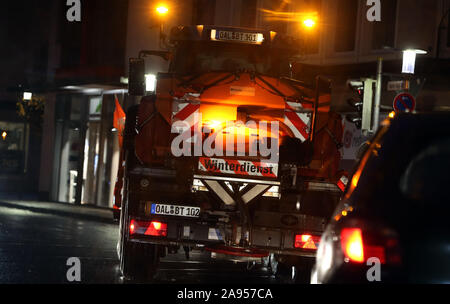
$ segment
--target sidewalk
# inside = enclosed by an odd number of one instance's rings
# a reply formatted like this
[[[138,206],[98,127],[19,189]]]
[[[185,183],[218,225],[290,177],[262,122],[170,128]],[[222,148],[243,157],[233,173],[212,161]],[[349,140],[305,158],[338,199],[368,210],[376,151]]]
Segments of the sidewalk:
[[[75,205],[67,203],[44,202],[40,201],[24,200],[0,199],[0,207],[12,208],[30,211],[33,212],[44,213],[75,218],[104,222],[109,223],[113,223],[113,208],[103,208],[86,205]]]

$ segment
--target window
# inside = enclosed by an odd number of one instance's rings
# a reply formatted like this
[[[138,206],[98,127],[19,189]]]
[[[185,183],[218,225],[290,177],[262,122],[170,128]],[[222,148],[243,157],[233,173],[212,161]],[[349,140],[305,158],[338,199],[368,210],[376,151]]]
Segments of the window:
[[[0,122],[0,165],[2,173],[19,173],[23,172],[25,155],[24,151],[25,133],[25,125],[22,123],[4,122]]]
[[[448,191],[447,189],[450,184],[450,176],[448,170],[450,167],[450,138],[439,140],[433,143],[427,148],[419,153],[412,159],[400,180],[400,189],[403,195],[409,199],[417,201],[422,201],[428,204],[448,203]]]
[[[210,25],[214,24],[215,16],[216,1],[214,0],[194,0],[193,19],[193,21],[192,19],[194,25]]]
[[[358,0],[340,0],[339,3],[339,8],[337,12],[336,26],[335,39],[335,52],[349,52],[355,50],[355,43],[357,19],[358,5]]]
[[[397,0],[383,0],[381,8],[381,22],[373,22],[372,48],[378,50],[376,49],[381,49],[386,46],[390,47],[394,47],[395,40],[397,7]]]

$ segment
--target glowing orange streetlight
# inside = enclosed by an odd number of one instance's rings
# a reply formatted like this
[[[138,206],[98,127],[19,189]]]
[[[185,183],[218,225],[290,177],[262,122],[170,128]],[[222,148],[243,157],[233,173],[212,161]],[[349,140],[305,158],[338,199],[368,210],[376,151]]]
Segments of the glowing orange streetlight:
[[[161,4],[156,7],[156,11],[158,15],[163,16],[167,15],[167,14],[169,11],[168,7],[166,5],[162,4]]]
[[[311,18],[306,18],[308,19],[303,20],[303,25],[307,28],[311,29],[315,27],[316,23],[316,21],[315,20]]]

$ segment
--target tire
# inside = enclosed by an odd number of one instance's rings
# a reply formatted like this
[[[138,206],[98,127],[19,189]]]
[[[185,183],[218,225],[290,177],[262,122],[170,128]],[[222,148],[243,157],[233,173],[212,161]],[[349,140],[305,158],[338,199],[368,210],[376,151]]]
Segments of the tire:
[[[314,259],[308,258],[289,256],[282,256],[274,255],[270,257],[270,267],[273,273],[277,279],[286,284],[309,284],[311,275],[312,269],[314,265]]]
[[[120,233],[118,247],[120,265],[119,266],[121,272],[125,280],[134,280],[141,281],[152,280],[157,271],[159,265],[160,253],[159,246],[153,244],[135,243],[129,241],[128,234],[128,198],[123,203],[120,216]]]
[[[298,263],[294,266],[296,270],[294,281],[295,284],[310,284],[311,279],[311,275],[314,264],[314,260],[308,259],[300,259]]]
[[[118,222],[120,219],[120,210],[114,209],[113,212],[113,218],[114,222]]]
[[[157,245],[151,244],[132,243],[127,241],[124,245],[124,251],[122,257],[121,263],[122,267],[122,273],[125,279],[129,280],[138,281],[149,281],[153,280],[157,272],[159,264],[159,249]]]

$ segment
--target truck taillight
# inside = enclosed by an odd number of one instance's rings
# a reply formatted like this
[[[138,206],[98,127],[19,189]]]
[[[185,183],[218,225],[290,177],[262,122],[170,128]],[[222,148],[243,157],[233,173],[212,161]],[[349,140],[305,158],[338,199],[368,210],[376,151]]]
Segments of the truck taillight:
[[[129,232],[131,236],[132,235],[136,232],[136,221],[132,220],[131,220],[129,228]]]
[[[297,235],[295,236],[295,240],[294,247],[296,248],[305,249],[316,250],[320,241],[320,236],[315,236],[307,234],[300,234],[302,235]]]
[[[141,235],[156,236],[160,236],[164,237],[167,236],[167,223],[165,223],[157,221],[150,221],[152,222],[145,221],[141,221],[131,220],[130,223],[129,231],[130,235],[140,234]]]

